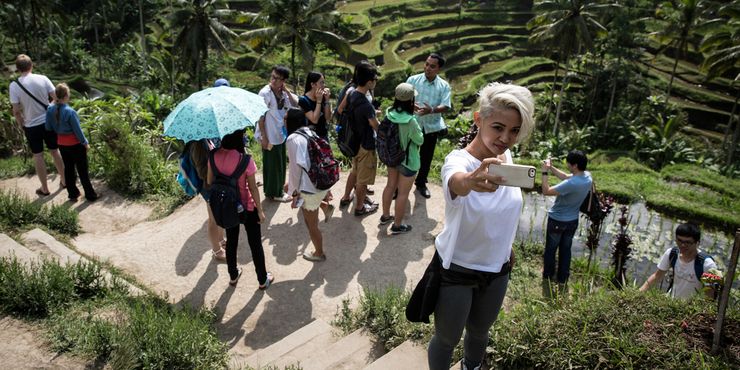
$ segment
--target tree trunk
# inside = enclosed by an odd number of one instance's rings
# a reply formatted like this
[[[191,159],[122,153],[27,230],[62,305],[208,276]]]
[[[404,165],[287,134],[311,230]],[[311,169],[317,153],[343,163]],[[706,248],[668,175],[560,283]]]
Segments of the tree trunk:
[[[613,76],[612,79],[612,88],[610,96],[610,100],[606,116],[603,127],[603,132],[606,133],[609,125],[609,122],[612,110],[615,97],[616,93],[616,80]]]
[[[736,123],[735,126],[735,131],[733,137],[733,138],[728,149],[728,150],[727,164],[729,165],[733,164],[734,154],[737,148],[738,142],[738,140],[740,136],[740,123]]]
[[[142,0],[138,0],[139,14],[140,28],[140,32],[142,52],[142,57],[145,68],[147,65],[147,57],[146,44],[144,28]],[[200,81],[199,79],[199,83],[200,85]]]
[[[98,27],[97,22],[94,26],[95,42],[97,43],[95,44],[97,57],[98,67],[98,78],[102,80],[102,59],[100,50],[99,45],[100,47],[99,40]]]
[[[293,35],[291,41],[291,71],[293,75],[294,83],[293,89],[297,94],[297,88],[298,84],[297,75],[295,67],[295,51],[296,37],[297,36]]]
[[[733,123],[737,105],[738,101],[738,98],[740,98],[740,91],[739,89],[737,93],[736,91],[736,97],[734,101],[730,116],[728,120],[724,135],[722,146],[725,147],[730,137],[731,128]],[[731,88],[733,88],[735,84],[735,83],[734,79],[731,85]]]
[[[599,76],[601,75],[597,74],[595,84],[594,82],[594,87],[591,98],[591,103],[587,117],[586,122],[587,126],[591,124],[591,120],[595,104],[597,92],[600,80]],[[602,53],[599,58],[598,69],[600,72],[603,68],[603,64],[604,56]]]
[[[678,63],[678,58],[677,55],[674,64],[669,82],[666,93],[666,98],[669,98],[672,87],[672,85],[676,71]]]
[[[560,91],[558,102],[556,110],[556,115],[555,119],[553,132],[553,136],[557,139],[558,134],[559,130],[559,121],[561,110],[562,102],[563,100],[564,88],[567,82],[568,75],[567,69],[563,77],[563,81],[561,86]]]

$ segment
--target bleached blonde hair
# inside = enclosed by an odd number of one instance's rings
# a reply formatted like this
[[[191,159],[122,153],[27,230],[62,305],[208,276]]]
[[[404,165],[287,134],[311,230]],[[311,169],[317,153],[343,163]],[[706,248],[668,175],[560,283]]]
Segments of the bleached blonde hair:
[[[530,91],[526,88],[518,85],[493,82],[487,85],[479,91],[479,114],[481,118],[489,118],[498,110],[512,109],[519,112],[521,119],[521,127],[516,142],[518,143],[522,142],[531,134],[534,129],[534,99]]]

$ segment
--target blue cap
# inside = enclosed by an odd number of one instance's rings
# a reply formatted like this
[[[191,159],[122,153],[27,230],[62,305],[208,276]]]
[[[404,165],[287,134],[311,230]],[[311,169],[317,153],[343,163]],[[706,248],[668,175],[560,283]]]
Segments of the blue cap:
[[[223,78],[220,78],[215,81],[213,86],[215,87],[226,86],[230,86],[229,81]]]

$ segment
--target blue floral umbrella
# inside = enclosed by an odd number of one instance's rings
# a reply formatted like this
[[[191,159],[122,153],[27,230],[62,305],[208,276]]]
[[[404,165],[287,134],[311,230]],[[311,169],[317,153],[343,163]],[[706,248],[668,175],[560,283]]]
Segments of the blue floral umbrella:
[[[186,142],[203,139],[220,138],[239,129],[243,129],[248,126],[253,126],[268,109],[261,96],[239,88],[220,86],[221,87],[210,88],[194,93],[177,105],[164,121],[164,135],[182,140]]]

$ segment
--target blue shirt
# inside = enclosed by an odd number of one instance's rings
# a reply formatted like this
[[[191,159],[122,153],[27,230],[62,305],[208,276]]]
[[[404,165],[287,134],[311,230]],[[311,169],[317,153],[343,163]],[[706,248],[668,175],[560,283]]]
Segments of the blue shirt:
[[[74,133],[81,144],[86,145],[88,142],[82,131],[79,118],[75,110],[66,104],[53,104],[48,107],[46,115],[46,121],[45,126],[46,130],[55,132],[58,134],[67,134]],[[58,108],[60,110],[59,121],[56,120],[56,112]]]
[[[586,171],[582,175],[572,176],[551,188],[559,193],[553,205],[548,212],[550,217],[558,221],[565,222],[578,220],[580,207],[591,188],[592,180],[590,173]]]
[[[425,103],[434,108],[441,105],[447,107],[451,107],[451,89],[449,84],[444,80],[438,76],[430,83],[423,72],[408,78],[406,82],[414,86],[418,93],[415,100],[416,104],[423,107]],[[417,121],[421,126],[425,133],[430,133],[437,132],[446,128],[441,113],[432,113],[421,116],[416,115]]]

